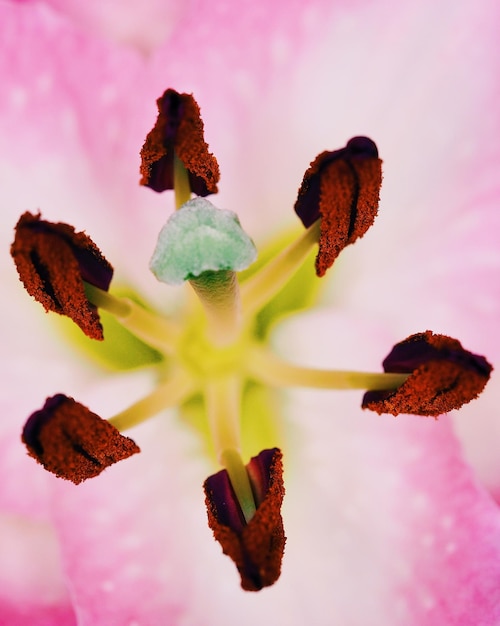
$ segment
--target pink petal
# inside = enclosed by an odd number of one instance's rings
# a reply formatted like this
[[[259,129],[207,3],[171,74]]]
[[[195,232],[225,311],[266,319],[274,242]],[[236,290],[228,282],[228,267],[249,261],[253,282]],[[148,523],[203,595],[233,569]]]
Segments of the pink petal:
[[[253,78],[269,60],[269,47],[241,45],[244,21],[233,7],[226,8],[234,29],[223,22],[213,31],[202,21],[177,34],[147,63],[137,55],[88,36],[41,5],[0,5],[0,42],[11,43],[0,71],[7,97],[0,98],[0,130],[9,150],[1,163],[8,228],[19,210],[40,207],[101,235],[118,261],[132,230],[140,241],[135,261],[147,259],[146,247],[165,212],[145,189],[130,193],[137,174],[133,159],[154,114],[153,100],[171,80],[180,79],[176,87],[200,92],[211,144],[222,152],[225,206],[242,211],[253,232],[263,231],[262,214],[281,225],[307,163],[320,149],[337,147],[353,134],[372,132],[386,162],[386,188],[380,223],[344,261],[338,274],[337,301],[371,320],[376,327],[362,343],[355,333],[349,334],[352,350],[332,350],[340,367],[381,336],[377,322],[383,319],[386,336],[434,320],[465,328],[464,344],[480,335],[483,317],[458,316],[453,308],[441,310],[441,289],[463,305],[461,281],[447,274],[425,289],[436,268],[428,261],[443,242],[427,235],[427,225],[445,205],[450,206],[448,225],[465,190],[457,184],[467,176],[465,215],[482,202],[488,227],[487,251],[495,244],[492,213],[497,198],[491,152],[496,107],[497,5],[487,1],[475,3],[411,3],[395,7],[393,2],[337,6],[334,22],[325,22],[329,37],[312,37],[313,45],[294,67],[294,80],[280,76],[280,38],[263,83]],[[290,460],[285,521],[289,538],[282,579],[268,594],[251,598],[235,589],[235,571],[207,539],[202,500],[195,492],[209,469],[192,460],[201,453],[177,427],[151,425],[141,433],[143,456],[113,469],[78,492],[71,485],[55,484],[56,526],[63,542],[63,559],[83,625],[138,619],[146,623],[182,622],[232,624],[236,614],[243,625],[278,615],[287,623],[325,623],[333,614],[340,624],[469,624],[498,622],[498,513],[465,468],[447,422],[385,420],[351,410],[358,394],[337,399],[318,393],[294,395],[290,408],[294,428],[285,452]],[[487,268],[495,280],[496,264],[473,257],[478,270],[467,278],[476,312],[478,276]],[[410,273],[424,245],[427,273],[416,283]],[[462,251],[460,235],[443,252],[441,263]],[[345,319],[336,331],[330,324],[326,336],[347,341]],[[467,221],[460,217],[464,246],[468,246]],[[231,43],[229,59],[216,48]],[[238,116],[254,103],[251,119]],[[38,337],[25,325],[26,341]],[[490,301],[493,320],[498,299]],[[478,401],[475,410],[482,415],[485,406]],[[127,228],[115,217],[126,215]],[[492,329],[492,346],[499,335]],[[378,366],[379,352],[370,361]],[[257,29],[251,42],[261,39]]]
[[[77,624],[70,597],[67,592],[60,564],[57,542],[53,531],[46,523],[34,522],[20,516],[1,515],[0,520],[0,550],[2,565],[0,569],[0,623],[15,626],[72,626]]]
[[[288,528],[289,545],[284,565],[293,576],[296,585],[301,584],[302,597],[317,600],[302,607],[304,620],[308,609],[310,621],[321,623],[327,597],[329,609],[340,623],[421,625],[495,623],[499,619],[500,593],[498,588],[500,513],[492,501],[478,485],[464,461],[449,424],[444,418],[438,422],[402,417],[397,420],[359,415],[349,409],[345,401],[335,402],[335,408],[325,412],[323,399],[317,394],[303,394],[302,398],[294,396],[293,401],[297,438],[304,442],[298,459],[293,459],[293,473],[287,489],[290,521]],[[301,467],[304,475],[297,478],[297,466]],[[310,416],[306,427],[302,424],[306,413]]]
[[[47,0],[47,4],[72,21],[80,28],[93,36],[103,36],[118,43],[126,44],[146,53],[153,49],[167,38],[178,25],[189,4],[180,3],[167,0],[144,0],[138,3],[133,0],[116,0],[90,1],[83,3],[76,0]]]
[[[346,251],[338,266],[334,289],[337,302],[385,321],[393,330],[392,343],[416,331],[429,328],[459,337],[468,348],[487,355],[495,367],[500,356],[500,335],[497,328],[500,314],[500,226],[498,209],[500,152],[494,138],[500,134],[500,119],[498,115],[500,47],[495,27],[499,17],[499,6],[491,2],[441,5],[437,12],[420,3],[407,10],[406,19],[413,21],[413,30],[405,31],[403,15],[393,11],[393,21],[383,23],[386,16],[378,4],[359,21],[358,45],[344,71],[337,71],[334,82],[342,93],[358,93],[355,106],[350,98],[336,103],[335,116],[320,115],[318,119],[327,120],[323,129],[303,123],[300,110],[294,110],[300,127],[308,130],[304,141],[320,143],[320,134],[331,134],[369,132],[377,141],[385,165],[380,212],[374,226],[361,243]],[[497,497],[500,493],[499,433],[497,414],[500,390],[495,373],[480,412],[476,406],[467,407],[454,418],[464,441],[467,457],[480,472],[480,477]],[[398,50],[397,59],[387,63],[388,51],[376,43],[377,33],[384,29],[386,44]],[[339,25],[332,40],[347,49],[352,31]],[[324,63],[317,68],[326,74],[333,44],[325,44]],[[311,65],[305,60],[304,71]]]
[[[196,445],[172,423],[173,416],[167,414],[129,434],[136,440],[140,440],[142,451],[135,460],[130,459],[108,469],[104,474],[77,487],[61,481],[53,481],[54,517],[62,547],[63,562],[71,584],[72,594],[79,617],[79,626],[106,626],[110,624],[177,624],[190,612],[196,578],[207,571],[196,550],[201,539],[208,545],[211,540],[203,504],[202,481],[209,468],[197,461],[183,462],[187,458],[201,458]]]
[[[96,163],[97,169],[113,154],[122,165],[122,150],[131,161],[134,153],[129,151],[130,124],[134,125],[136,117],[130,114],[130,107],[137,102],[133,94],[123,98],[133,82],[136,86],[142,67],[141,60],[135,52],[119,48],[97,38],[88,37],[73,24],[42,4],[17,4],[3,3],[0,7],[1,43],[3,50],[0,63],[4,94],[1,106],[1,124],[10,148],[10,161],[18,165],[65,154],[74,158],[84,149]],[[105,173],[118,166],[114,159]],[[139,149],[134,145],[135,155]]]
[[[244,51],[237,47],[248,57],[248,47],[259,48],[266,38],[273,44],[270,49],[274,56],[282,58],[292,44],[297,45],[298,38],[306,27],[310,29],[318,20],[320,11],[329,9],[329,3],[322,0],[305,3],[300,0],[277,1],[272,3],[262,1],[232,3],[221,0],[212,1],[194,0],[188,3],[177,3],[170,0],[146,0],[139,4],[131,0],[105,0],[101,2],[91,1],[80,3],[75,0],[46,0],[46,3],[90,35],[102,37],[133,47],[144,53],[151,53],[166,40],[180,32],[191,33],[195,48],[202,49],[198,35],[204,40],[208,33],[207,24],[214,33],[218,28],[225,40],[219,42],[219,47],[228,49],[227,42],[235,43],[241,40],[241,36],[248,37],[249,33],[260,33],[259,37],[250,42]]]
[[[292,422],[291,439],[302,442],[300,448],[291,447],[293,457],[287,482],[285,521],[289,538],[284,566],[285,575],[291,571],[305,598],[329,598],[329,610],[340,623],[375,624],[494,624],[500,617],[500,589],[497,584],[500,573],[500,511],[477,481],[464,459],[448,419],[378,416],[353,409],[362,400],[360,391],[347,394],[304,391],[294,392],[288,408]],[[377,358],[387,339],[376,325],[364,326],[354,316],[340,316],[329,310],[289,324],[282,337],[301,337],[293,348],[312,365],[324,366],[326,361],[368,368]],[[321,623],[325,604],[308,605],[310,621]],[[359,341],[365,346],[363,353],[353,353],[352,348]]]
[[[53,481],[55,518],[63,547],[63,558],[82,625],[117,623],[181,624],[189,615],[193,623],[234,624],[234,615],[245,626],[279,615],[286,624],[323,623],[333,614],[340,623],[428,625],[494,623],[499,618],[500,592],[496,583],[500,574],[500,513],[466,467],[448,420],[382,417],[359,411],[360,392],[345,394],[294,392],[288,405],[288,435],[285,447],[287,493],[284,514],[288,538],[282,578],[267,594],[246,594],[236,587],[234,565],[221,555],[208,530],[199,489],[208,468],[202,463],[182,461],[200,454],[190,436],[181,434],[169,415],[139,428],[134,435],[141,443],[144,453],[110,469],[98,479],[78,487]],[[348,353],[355,340],[366,340],[367,349],[361,359],[363,367],[376,358],[385,338],[345,319],[329,312],[288,328],[288,332],[306,328],[323,330],[323,343],[305,351],[305,358],[319,365],[329,343],[336,360],[354,360]]]
[[[75,376],[75,370],[68,365],[69,352],[62,342],[54,342],[53,337],[55,320],[48,317],[40,306],[24,292],[16,276],[15,268],[6,262],[0,270],[2,286],[9,295],[9,305],[2,309],[2,383],[0,390],[0,475],[10,479],[2,481],[0,492],[0,510],[9,514],[43,521],[48,520],[48,505],[45,473],[27,456],[27,451],[20,438],[24,423],[33,411],[43,405],[45,398],[55,392],[63,390],[78,395],[81,385],[87,386],[92,378],[80,371],[80,377]],[[0,233],[0,243],[5,251],[10,244],[4,233]]]
[[[0,42],[4,52],[0,57],[3,96],[0,100],[0,132],[5,143],[0,159],[1,175],[9,185],[3,192],[11,200],[12,224],[21,209],[40,207],[47,218],[64,218],[92,234],[111,260],[119,255],[133,235],[137,242],[136,258],[142,260],[129,265],[127,272],[144,283],[154,282],[146,268],[155,238],[165,218],[165,206],[170,207],[171,200],[138,186],[139,149],[156,116],[155,99],[169,86],[196,92],[206,118],[207,137],[213,149],[227,165],[225,179],[229,182],[235,164],[242,165],[241,143],[233,142],[238,135],[236,126],[260,96],[260,92],[272,73],[288,74],[294,67],[283,63],[298,53],[299,45],[319,20],[312,8],[302,10],[313,15],[305,22],[288,7],[277,33],[271,29],[270,13],[280,6],[249,3],[245,12],[232,5],[219,9],[218,5],[194,3],[184,27],[148,61],[131,49],[116,46],[82,31],[78,26],[41,3],[4,4],[0,5]],[[206,46],[213,52],[200,58],[199,49]],[[251,37],[252,46],[241,46],[244,36]],[[227,62],[235,65],[221,72],[221,64]],[[227,75],[240,76],[239,80],[226,81]],[[285,53],[270,52],[285,46]],[[213,11],[216,21],[206,21]],[[252,86],[248,94],[245,86],[250,81]],[[253,29],[261,33],[256,40]]]

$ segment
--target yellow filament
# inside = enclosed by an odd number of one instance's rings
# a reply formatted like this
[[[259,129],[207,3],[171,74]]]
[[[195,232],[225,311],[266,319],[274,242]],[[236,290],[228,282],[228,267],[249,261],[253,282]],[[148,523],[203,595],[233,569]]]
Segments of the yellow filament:
[[[314,245],[319,241],[320,227],[320,220],[317,220],[312,226],[302,233],[302,235],[275,257],[259,271],[248,279],[241,287],[241,294],[244,312],[246,316],[252,316],[263,307],[285,286],[288,281],[302,265]]]
[[[177,406],[189,395],[195,392],[195,386],[189,376],[185,373],[181,371],[176,371],[168,381],[160,385],[150,394],[114,416],[108,420],[114,427],[121,431],[131,428],[157,414],[163,410],[172,407]]]
[[[410,374],[374,373],[353,371],[329,370],[301,367],[286,362],[267,350],[256,348],[250,352],[249,357],[246,361],[249,373],[256,379],[264,383],[276,386],[305,387],[341,390],[346,389],[387,390],[396,389],[404,383]]]
[[[129,298],[118,297],[85,282],[85,290],[88,300],[97,307],[105,310],[114,315],[118,322],[142,341],[164,353],[171,354],[175,351],[178,338],[180,334],[180,330],[174,322],[147,310]]]
[[[191,199],[191,191],[188,172],[184,165],[175,152],[174,153],[174,188],[176,209],[180,209],[182,205]]]
[[[241,458],[240,449],[241,384],[238,377],[229,375],[208,381],[205,390],[208,417],[217,456],[220,463],[227,471],[232,485],[247,523],[255,513],[256,507],[250,483],[246,469]]]

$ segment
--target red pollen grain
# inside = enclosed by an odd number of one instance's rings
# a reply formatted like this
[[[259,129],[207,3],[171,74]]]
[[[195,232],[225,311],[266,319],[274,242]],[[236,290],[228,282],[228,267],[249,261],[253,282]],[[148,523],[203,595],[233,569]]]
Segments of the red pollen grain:
[[[134,441],[120,434],[114,426],[71,398],[59,394],[46,400],[44,407],[30,416],[23,429],[22,439],[28,449],[28,453],[48,470],[57,476],[71,481],[76,484],[98,475],[107,467],[140,451]]]
[[[14,242],[11,247],[11,253],[21,280],[29,294],[44,306],[46,311],[51,311],[70,317],[86,335],[93,339],[103,340],[103,332],[97,308],[88,301],[84,288],[84,280],[107,291],[113,273],[113,269],[90,238],[84,232],[76,232],[72,226],[62,223],[52,223],[40,219],[40,214],[36,215],[26,212],[21,217],[16,225]]]
[[[233,528],[220,522],[217,506],[217,494],[212,493],[207,480],[204,484],[209,525],[213,532],[215,538],[221,545],[224,553],[233,560],[240,574],[242,589],[249,591],[258,591],[273,584],[279,578],[286,539],[281,514],[281,507],[284,495],[282,456],[281,450],[275,449],[269,469],[267,490],[254,515],[247,524]]]
[[[428,331],[411,336],[395,346],[384,362],[384,372],[411,373],[407,380],[395,391],[368,391],[363,398],[362,407],[381,413],[388,413],[396,416],[400,414],[412,414],[436,417],[451,410],[456,409],[476,398],[483,390],[489,379],[492,368],[485,358],[471,353],[464,349],[458,340]]]
[[[149,133],[141,150],[140,184],[147,186],[158,192],[174,188],[174,152],[188,171],[191,189],[197,196],[206,196],[217,192],[217,186],[220,176],[217,160],[209,151],[208,146],[204,140],[204,127],[198,105],[191,94],[181,94],[169,88],[157,102],[159,113],[154,127]]]

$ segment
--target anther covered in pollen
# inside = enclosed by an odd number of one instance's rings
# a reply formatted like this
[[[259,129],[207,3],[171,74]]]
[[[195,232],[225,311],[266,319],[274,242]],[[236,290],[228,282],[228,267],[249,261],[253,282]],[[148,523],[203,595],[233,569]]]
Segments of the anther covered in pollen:
[[[16,226],[15,237],[11,250],[20,278],[29,294],[42,304],[47,311],[53,311],[71,318],[88,337],[103,340],[103,333],[97,308],[89,302],[85,292],[84,281],[104,291],[108,290],[113,274],[113,269],[90,238],[83,232],[76,233],[72,226],[62,223],[51,223],[40,219],[40,215],[33,215],[27,212],[21,216]]]
[[[102,419],[74,399],[59,394],[47,399],[43,408],[32,414],[24,426],[22,438],[30,454],[49,471],[60,477],[78,484],[87,479],[97,476],[107,467],[140,451],[134,441],[122,435],[107,421]]]
[[[397,344],[383,362],[384,372],[409,373],[407,380],[395,391],[368,391],[364,396],[362,406],[377,412],[398,415],[402,413],[436,417],[444,413],[458,408],[476,398],[483,390],[489,379],[492,367],[484,357],[473,354],[464,349],[458,340],[428,331],[411,336]]]
[[[209,151],[204,139],[203,126],[198,105],[192,95],[179,93],[169,88],[157,101],[159,114],[155,125],[148,135],[141,151],[142,164],[141,169],[142,177],[140,183],[158,192],[174,189],[181,182],[175,179],[180,163],[187,173],[189,187],[197,196],[206,196],[217,192],[217,184],[220,176],[218,164],[214,156]],[[181,162],[176,164],[176,160]]]
[[[241,576],[241,585],[244,590],[257,591],[272,584],[279,578],[285,543],[283,523],[280,510],[284,494],[282,456],[280,449],[263,450],[257,457],[253,457],[246,466],[256,506],[256,512],[247,523],[234,491],[227,471],[223,470],[208,478],[204,485],[208,515],[209,525],[225,553],[233,559]]]
[[[168,89],[158,101],[159,116],[142,149],[141,183],[158,192],[173,189],[173,209],[160,233],[149,266],[160,282],[156,287],[177,300],[176,311],[168,315],[132,296],[124,297],[109,290],[113,270],[89,238],[66,224],[52,224],[26,212],[19,221],[11,251],[25,289],[48,309],[71,317],[90,338],[105,339],[99,346],[113,348],[122,338],[123,328],[135,339],[129,349],[149,348],[132,362],[155,373],[153,391],[104,421],[81,404],[61,393],[46,400],[44,407],[29,418],[21,436],[31,455],[53,474],[77,483],[101,473],[104,469],[139,452],[137,445],[120,433],[162,412],[165,419],[174,419],[166,410],[175,408],[184,418],[177,425],[186,429],[189,417],[213,456],[214,471],[204,482],[209,527],[224,551],[235,562],[244,590],[256,591],[275,583],[279,579],[286,538],[281,510],[284,493],[283,468],[290,456],[277,427],[280,388],[302,387],[333,390],[363,390],[363,407],[381,412],[435,415],[457,408],[479,395],[492,370],[486,359],[464,351],[458,341],[427,331],[398,344],[384,362],[384,373],[305,367],[287,361],[274,352],[270,338],[277,321],[314,304],[321,278],[344,248],[364,235],[377,215],[382,172],[375,142],[365,137],[353,137],[343,149],[319,154],[305,174],[294,209],[305,227],[296,238],[282,237],[258,258],[255,246],[233,210],[219,209],[202,197],[217,192],[218,164],[205,143],[199,107],[192,96]],[[319,244],[315,276],[313,256]],[[98,308],[109,314],[102,316],[102,328]]]
[[[306,172],[296,200],[295,211],[306,228],[321,218],[321,225],[318,255],[316,261],[316,271],[318,276],[323,276],[344,248],[364,235],[373,223],[377,213],[382,179],[381,163],[375,143],[367,137],[355,137],[348,142],[345,148],[330,152],[324,152],[317,156]]]

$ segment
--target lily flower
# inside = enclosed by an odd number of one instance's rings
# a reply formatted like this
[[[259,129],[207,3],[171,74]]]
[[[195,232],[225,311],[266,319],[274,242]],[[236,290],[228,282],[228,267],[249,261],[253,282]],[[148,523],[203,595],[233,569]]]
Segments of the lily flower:
[[[498,619],[500,514],[493,499],[499,480],[485,434],[479,447],[491,464],[476,467],[474,447],[465,433],[466,459],[454,429],[472,421],[484,435],[496,383],[454,418],[442,414],[478,396],[492,369],[485,358],[464,350],[457,340],[425,330],[450,333],[494,363],[500,349],[494,325],[500,300],[496,282],[485,288],[498,269],[494,179],[487,175],[495,160],[484,155],[493,122],[476,118],[477,108],[492,103],[490,46],[497,45],[486,6],[450,7],[442,16],[429,6],[342,8],[319,2],[290,5],[285,18],[264,3],[218,13],[214,4],[178,13],[158,2],[141,9],[142,21],[122,19],[120,30],[106,12],[86,12],[72,4],[0,4],[2,40],[12,54],[2,70],[9,97],[2,99],[5,187],[5,250],[12,242],[12,228],[18,223],[12,252],[22,280],[45,307],[71,316],[91,339],[40,316],[18,287],[14,270],[2,268],[8,303],[4,311],[2,466],[7,479],[0,490],[2,537],[0,616],[5,623],[102,624],[252,623],[274,619],[287,623],[495,623]],[[221,164],[216,200],[190,197],[197,183],[174,140],[167,145],[169,175],[154,173],[154,191],[174,186],[177,212],[165,211],[167,195],[136,187],[139,149],[154,121],[151,103],[169,85],[197,93],[209,143]],[[393,64],[404,58],[417,77],[446,68],[445,78],[400,98],[401,117],[379,106],[395,90]],[[94,241],[115,267],[112,284],[94,280],[74,238],[108,267]],[[371,54],[378,19],[402,49],[397,61],[386,41],[386,57]],[[272,585],[257,595],[239,591],[233,565],[210,538],[201,490],[204,480],[210,527],[237,567],[247,590]],[[161,286],[146,269],[157,240],[150,269],[167,284],[188,281],[198,299],[181,300],[173,288]],[[380,162],[372,141],[358,138],[368,131],[383,148],[384,182],[377,214]],[[53,472],[82,483],[75,485],[44,472],[23,450],[19,432],[31,413],[22,435],[30,454]],[[279,224],[291,224],[293,204],[305,227],[272,237]],[[379,96],[362,105],[373,76],[383,81]],[[396,418],[360,410],[361,397],[355,388],[368,389],[362,404],[379,412],[405,413]],[[415,61],[412,53],[424,34],[429,56]],[[64,265],[80,299],[75,307],[68,296]],[[179,29],[163,30],[153,19],[166,14]],[[337,52],[342,52],[334,83],[325,79]],[[263,34],[258,49],[240,47],[256,31]],[[337,136],[343,128],[345,148],[333,138],[324,157],[325,133]],[[215,174],[197,196],[215,193]],[[466,149],[449,150],[459,130]],[[137,26],[151,17],[151,40]],[[421,123],[407,120],[416,99]],[[428,15],[441,27],[429,38]],[[344,83],[352,87],[334,113]],[[143,181],[154,166],[143,157]],[[244,387],[232,371],[248,373]],[[475,50],[465,64],[458,51]],[[314,287],[326,272],[322,296]],[[475,89],[461,90],[464,80],[474,80]],[[108,437],[114,449],[96,449]],[[430,421],[407,413],[440,416]],[[281,460],[283,452],[285,500],[281,480]],[[80,358],[68,349],[81,346]]]

